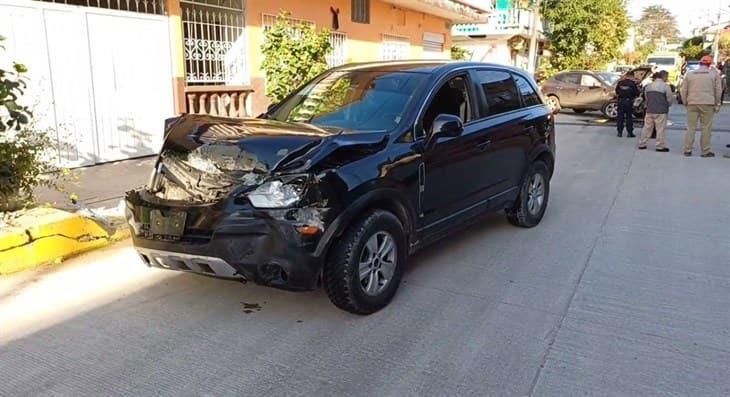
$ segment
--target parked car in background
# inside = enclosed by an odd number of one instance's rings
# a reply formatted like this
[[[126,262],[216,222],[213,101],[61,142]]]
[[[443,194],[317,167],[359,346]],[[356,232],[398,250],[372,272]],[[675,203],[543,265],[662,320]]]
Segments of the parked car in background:
[[[676,86],[682,73],[681,69],[683,64],[681,56],[675,52],[661,52],[649,55],[647,59],[647,64],[655,66],[658,71],[667,71],[669,75],[667,83],[672,84]]]
[[[555,75],[543,84],[542,91],[546,97],[549,106],[554,109],[571,109],[577,113],[583,113],[587,111],[601,111],[606,114],[606,106],[615,96],[615,84],[618,79],[615,74],[607,72],[597,72],[576,70],[560,73]]]
[[[676,94],[677,98],[677,103],[682,104],[683,100],[681,96],[681,87],[684,81],[687,72],[692,71],[699,69],[700,65],[699,60],[688,60],[682,67],[682,73],[678,81],[677,86]]]
[[[618,109],[615,92],[615,86],[620,78],[619,74],[607,72],[579,71],[570,71],[556,74],[542,85],[542,90],[550,107],[554,109],[571,109],[577,113],[583,113],[587,111],[600,111],[607,117],[613,119],[617,117]],[[654,67],[650,65],[646,65],[631,69],[627,74],[641,86],[650,80]],[[642,99],[638,97],[635,106],[635,116],[643,117]]]
[[[148,186],[126,193],[127,216],[135,248],[148,266],[244,281],[290,290],[310,290],[323,285],[331,301],[340,309],[359,314],[370,314],[386,306],[396,293],[409,255],[478,219],[487,211],[505,211],[509,223],[522,227],[538,226],[546,211],[555,161],[555,121],[529,74],[514,68],[481,63],[426,61],[403,61],[346,65],[323,73],[255,119],[234,119],[201,115],[185,115],[166,122],[166,138]]]

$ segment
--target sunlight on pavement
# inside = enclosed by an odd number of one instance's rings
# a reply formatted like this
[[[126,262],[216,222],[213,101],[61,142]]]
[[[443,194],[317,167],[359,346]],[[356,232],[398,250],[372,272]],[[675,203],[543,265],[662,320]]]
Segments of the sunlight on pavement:
[[[124,297],[169,278],[176,277],[176,273],[150,269],[143,265],[136,253],[131,247],[131,243],[127,241],[104,249],[88,253],[71,259],[61,265],[52,265],[0,278],[0,345],[23,337],[67,320]]]

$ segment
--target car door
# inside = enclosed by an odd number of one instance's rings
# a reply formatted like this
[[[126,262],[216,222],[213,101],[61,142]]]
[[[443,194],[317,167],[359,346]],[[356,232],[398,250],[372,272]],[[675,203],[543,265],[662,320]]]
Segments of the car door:
[[[521,114],[522,105],[515,80],[512,74],[506,70],[482,68],[473,71],[474,79],[478,93],[480,119],[475,122],[479,134],[486,137],[487,144],[480,147],[478,171],[482,176],[486,185],[484,194],[490,201],[491,207],[516,196],[516,190],[521,180],[530,140],[531,125],[525,121]]]
[[[474,94],[468,74],[464,73],[449,76],[441,82],[428,100],[417,126],[424,130],[424,146],[421,197],[419,210],[423,227],[429,228],[448,220],[479,201],[481,188],[479,180],[480,174],[473,172],[478,166],[479,147],[483,138],[478,134],[478,130],[473,122],[474,108]],[[446,113],[459,116],[464,122],[464,130],[460,137],[432,139],[429,132],[430,124],[437,115]]]
[[[605,101],[604,90],[604,85],[594,75],[587,73],[582,73],[580,76],[580,85],[577,91],[577,96],[576,98],[579,103],[581,108],[588,109],[600,109]]]
[[[557,87],[558,97],[561,103],[561,106],[567,108],[571,108],[576,105],[577,101],[578,90],[580,87],[580,73],[568,72],[570,73],[563,73],[555,77],[558,83]]]

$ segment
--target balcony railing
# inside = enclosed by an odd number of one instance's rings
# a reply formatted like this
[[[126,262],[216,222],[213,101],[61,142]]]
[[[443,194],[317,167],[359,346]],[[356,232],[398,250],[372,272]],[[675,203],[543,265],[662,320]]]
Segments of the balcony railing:
[[[187,114],[206,114],[210,115],[237,118],[248,117],[247,104],[248,98],[253,91],[250,86],[189,86],[185,88]]]
[[[533,12],[529,10],[517,9],[511,9],[507,10],[496,10],[489,14],[486,24],[457,24],[452,27],[452,36],[459,36],[502,35],[527,34],[530,32],[533,21]],[[542,31],[542,26],[537,27]]]

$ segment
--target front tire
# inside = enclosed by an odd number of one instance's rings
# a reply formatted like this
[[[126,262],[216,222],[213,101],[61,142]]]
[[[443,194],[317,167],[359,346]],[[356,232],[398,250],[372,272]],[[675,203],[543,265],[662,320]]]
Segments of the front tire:
[[[537,161],[532,163],[523,182],[519,195],[513,207],[506,211],[508,221],[515,226],[526,228],[531,228],[539,224],[547,208],[549,196],[549,183],[550,179],[547,165],[541,161]]]
[[[348,229],[336,245],[325,266],[323,278],[326,291],[332,303],[341,309],[352,313],[364,315],[373,313],[385,307],[393,298],[399,286],[407,257],[407,244],[404,229],[398,218],[388,211],[376,210],[367,214]]]

